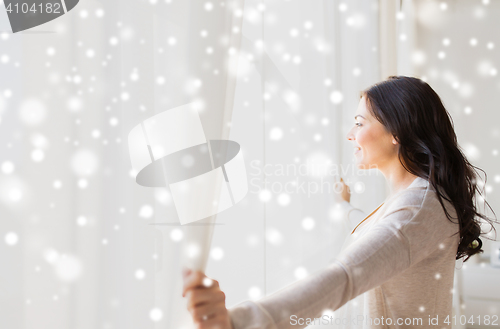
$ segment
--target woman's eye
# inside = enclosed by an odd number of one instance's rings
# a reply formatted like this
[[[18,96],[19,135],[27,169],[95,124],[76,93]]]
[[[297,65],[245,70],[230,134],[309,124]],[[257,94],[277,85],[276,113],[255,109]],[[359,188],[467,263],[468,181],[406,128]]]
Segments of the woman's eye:
[[[355,123],[355,125],[359,127],[360,126],[363,124],[359,123]]]

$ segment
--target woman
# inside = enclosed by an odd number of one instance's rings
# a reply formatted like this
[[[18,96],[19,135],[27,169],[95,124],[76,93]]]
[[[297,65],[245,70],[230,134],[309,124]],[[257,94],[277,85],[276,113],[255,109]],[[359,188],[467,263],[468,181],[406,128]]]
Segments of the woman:
[[[424,81],[412,77],[392,76],[362,92],[355,118],[355,124],[347,135],[355,149],[354,154],[358,168],[377,168],[385,177],[389,187],[389,197],[362,222],[351,223],[354,229],[347,239],[338,257],[327,267],[272,294],[257,301],[245,301],[228,310],[225,306],[225,295],[220,289],[217,281],[209,279],[201,272],[184,271],[184,294],[188,300],[188,307],[198,328],[242,329],[259,328],[303,328],[312,323],[333,324],[343,328],[380,328],[425,327],[451,328],[453,318],[446,317],[451,314],[453,281],[455,261],[482,252],[480,218],[492,224],[491,220],[476,211],[475,202],[477,188],[475,167],[469,163],[461,151],[449,115],[435,91]],[[348,194],[344,193],[343,207],[348,212],[354,208],[348,203]],[[335,311],[335,318],[325,317],[326,311]]]

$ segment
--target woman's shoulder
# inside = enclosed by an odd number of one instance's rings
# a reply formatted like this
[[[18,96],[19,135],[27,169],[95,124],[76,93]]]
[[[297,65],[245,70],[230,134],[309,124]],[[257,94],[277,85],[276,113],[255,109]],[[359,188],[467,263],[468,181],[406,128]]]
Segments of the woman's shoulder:
[[[418,183],[403,191],[387,205],[386,211],[384,213],[384,217],[393,215],[394,221],[399,223],[399,228],[410,227],[413,231],[418,227],[425,227],[424,231],[433,230],[456,231],[455,223],[450,222],[447,217],[443,207],[440,203],[442,202],[451,218],[456,218],[456,212],[452,203],[445,198],[449,198],[442,188],[438,187],[441,192],[441,202],[439,200],[438,194],[431,184],[421,178]],[[395,216],[398,212],[400,216]],[[397,220],[400,217],[401,219]]]
[[[407,188],[388,200],[386,203],[387,206],[386,209],[390,208],[393,209],[398,209],[402,207],[421,207],[425,205],[433,204],[437,201],[439,204],[437,192],[435,188],[427,180],[420,177],[417,177],[413,183]],[[441,194],[447,197],[447,195],[442,188],[438,187]],[[446,201],[443,197],[443,202]]]
[[[391,203],[393,207],[402,207],[406,206],[411,207],[421,207],[437,209],[442,208],[438,193],[432,184],[425,179],[419,177]],[[437,187],[440,193],[442,203],[445,205],[447,210],[454,207],[446,192],[439,184]]]
[[[448,196],[444,190],[440,187],[438,187],[441,194],[441,202],[439,200],[438,194],[433,186],[426,180],[420,177],[406,189],[401,192],[393,198],[390,201],[386,206],[386,210],[384,211],[384,215],[388,215],[392,213],[397,212],[404,209],[408,210],[416,216],[420,212],[424,213],[424,217],[429,220],[433,218],[446,216],[441,203],[442,202],[449,214],[455,217],[455,209],[452,203],[446,199]]]
[[[411,184],[413,185],[400,192],[385,202],[386,208],[386,212],[394,211],[403,208],[417,208],[422,206],[425,197],[427,193],[432,191],[428,185],[416,184],[415,185]]]

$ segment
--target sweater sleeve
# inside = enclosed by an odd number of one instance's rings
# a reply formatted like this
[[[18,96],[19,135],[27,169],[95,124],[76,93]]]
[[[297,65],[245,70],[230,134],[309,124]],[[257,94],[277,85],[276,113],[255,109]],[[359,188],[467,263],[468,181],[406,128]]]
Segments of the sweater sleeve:
[[[380,285],[391,278],[402,272],[410,266],[410,247],[409,242],[400,229],[416,215],[418,208],[414,207],[406,207],[390,213],[342,252],[330,265],[257,301],[245,301],[228,310],[234,329],[251,329],[255,328],[272,329],[305,328],[308,324],[299,320],[305,321],[320,318],[326,310],[335,311],[348,301],[365,292]]]
[[[353,206],[348,202],[345,200],[337,204],[340,209],[342,214],[342,217],[347,225],[350,233],[356,226],[358,224],[368,215],[360,209]]]

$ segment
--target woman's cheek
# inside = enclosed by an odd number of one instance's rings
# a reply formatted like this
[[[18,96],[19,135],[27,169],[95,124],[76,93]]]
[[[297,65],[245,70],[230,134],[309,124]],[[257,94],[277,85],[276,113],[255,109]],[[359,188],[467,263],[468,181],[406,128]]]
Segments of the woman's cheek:
[[[356,137],[356,139],[357,145],[363,149],[366,147],[367,141],[366,135],[365,133],[360,131]]]

